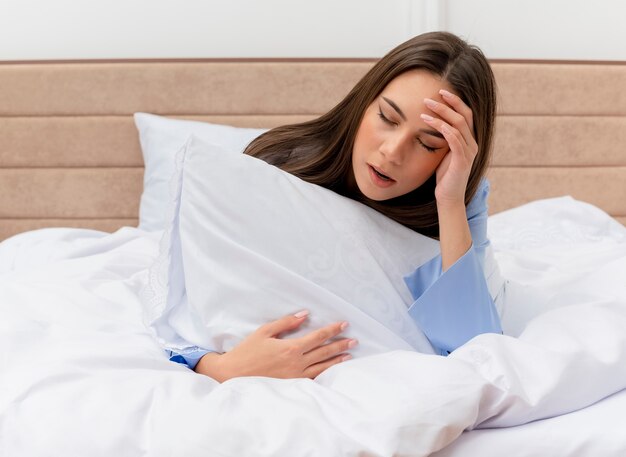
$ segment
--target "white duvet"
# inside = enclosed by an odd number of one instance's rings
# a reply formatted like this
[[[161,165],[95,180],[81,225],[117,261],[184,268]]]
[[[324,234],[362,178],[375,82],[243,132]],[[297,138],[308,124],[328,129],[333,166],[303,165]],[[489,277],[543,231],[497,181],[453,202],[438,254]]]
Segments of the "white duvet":
[[[261,456],[428,455],[452,443],[465,430],[483,427],[506,427],[579,410],[626,387],[626,229],[595,208],[568,198],[538,202],[492,217],[490,234],[503,275],[510,279],[502,323],[510,336],[482,334],[446,358],[401,350],[353,360],[332,368],[313,381],[239,377],[221,385],[168,360],[143,323],[139,292],[146,280],[146,270],[157,254],[159,237],[128,227],[111,235],[87,230],[53,229],[25,233],[0,244],[0,456]]]

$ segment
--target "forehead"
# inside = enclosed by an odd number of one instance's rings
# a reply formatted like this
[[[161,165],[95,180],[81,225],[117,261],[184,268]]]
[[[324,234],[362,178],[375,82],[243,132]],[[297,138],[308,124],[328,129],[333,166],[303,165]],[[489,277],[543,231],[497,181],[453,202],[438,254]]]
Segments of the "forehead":
[[[390,81],[381,93],[388,95],[395,95],[401,97],[414,97],[420,100],[426,97],[435,99],[439,97],[439,90],[444,89],[452,92],[450,85],[445,81],[442,81],[439,77],[425,70],[410,70],[399,75]]]

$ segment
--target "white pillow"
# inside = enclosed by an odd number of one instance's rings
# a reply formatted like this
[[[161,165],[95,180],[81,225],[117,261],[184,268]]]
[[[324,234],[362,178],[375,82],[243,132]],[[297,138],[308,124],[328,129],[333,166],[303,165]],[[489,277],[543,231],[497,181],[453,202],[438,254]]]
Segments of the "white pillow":
[[[298,336],[335,321],[346,320],[351,324],[344,336],[359,338],[360,344],[351,354],[366,355],[400,349],[432,353],[432,346],[406,311],[413,301],[403,277],[439,253],[438,242],[412,231],[366,206],[319,186],[308,183],[250,156],[226,153],[216,145],[210,145],[192,137],[182,151],[177,203],[161,245],[161,255],[151,270],[147,296],[146,319],[163,345],[172,349],[193,345],[222,352],[230,350],[262,324],[302,309],[309,309],[312,313],[305,326],[291,336]]]
[[[143,193],[141,197],[139,219],[139,228],[148,231],[162,230],[165,226],[166,211],[169,200],[169,184],[174,172],[174,157],[176,153],[185,143],[189,136],[193,134],[206,141],[216,144],[234,152],[242,152],[251,141],[266,130],[262,129],[240,128],[224,125],[195,121],[172,119],[145,113],[135,113],[134,118],[138,132],[145,165]]]

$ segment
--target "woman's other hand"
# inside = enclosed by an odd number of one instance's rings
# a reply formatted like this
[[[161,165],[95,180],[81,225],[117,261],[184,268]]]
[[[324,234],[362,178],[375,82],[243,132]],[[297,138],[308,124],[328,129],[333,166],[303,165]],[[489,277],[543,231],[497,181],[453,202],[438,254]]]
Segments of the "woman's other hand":
[[[232,350],[223,354],[209,353],[202,357],[196,366],[195,372],[209,376],[221,383],[234,377],[249,376],[261,376],[277,378],[314,378],[328,368],[350,358],[346,351],[356,346],[357,340],[345,338],[330,342],[327,341],[337,336],[348,327],[346,322],[333,323],[299,338],[281,339],[280,335],[297,329],[307,319],[308,311],[302,311],[261,326]]]

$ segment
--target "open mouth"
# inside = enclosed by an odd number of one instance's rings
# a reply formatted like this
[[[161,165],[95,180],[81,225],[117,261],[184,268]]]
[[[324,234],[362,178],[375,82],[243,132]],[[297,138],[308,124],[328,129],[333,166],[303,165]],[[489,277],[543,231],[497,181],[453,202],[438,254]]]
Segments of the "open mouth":
[[[370,167],[376,176],[380,178],[380,179],[384,181],[392,182],[395,181],[391,178],[380,172],[374,167],[370,165]]]

